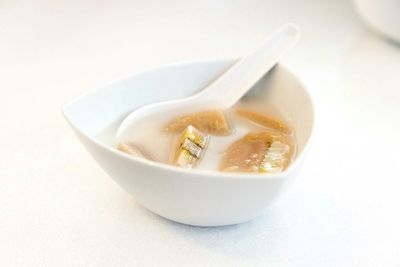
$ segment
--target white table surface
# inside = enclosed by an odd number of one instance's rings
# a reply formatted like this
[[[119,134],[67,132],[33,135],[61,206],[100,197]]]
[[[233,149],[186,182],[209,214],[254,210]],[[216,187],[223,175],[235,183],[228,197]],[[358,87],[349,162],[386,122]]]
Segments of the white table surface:
[[[387,42],[368,31],[357,18],[349,1],[310,0],[176,1],[129,1],[5,0],[0,3],[0,266],[400,266],[400,47]],[[161,64],[190,59],[241,56],[275,28],[286,21],[298,22],[304,33],[302,42],[282,61],[308,85],[315,102],[317,118],[315,140],[304,168],[292,188],[259,218],[246,224],[215,228],[199,228],[182,225],[165,220],[139,206],[132,197],[119,188],[96,164],[80,144],[62,117],[60,109],[63,104],[94,87],[100,86],[112,79]]]

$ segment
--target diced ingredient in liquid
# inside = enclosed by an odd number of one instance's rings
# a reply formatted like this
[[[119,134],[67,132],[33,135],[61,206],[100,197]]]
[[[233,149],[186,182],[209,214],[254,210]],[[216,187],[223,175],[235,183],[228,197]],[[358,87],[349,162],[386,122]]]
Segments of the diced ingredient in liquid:
[[[290,163],[294,152],[294,147],[286,136],[266,131],[262,131],[260,132],[250,133],[233,143],[226,151],[223,157],[220,167],[220,171],[237,172],[248,172],[271,173],[276,173],[284,171]]]
[[[276,173],[281,172],[286,169],[289,164],[291,161],[290,145],[283,143],[279,141],[274,141],[269,148],[268,148],[262,163],[260,167],[260,172],[272,173]]]
[[[173,160],[174,165],[186,168],[192,168],[202,156],[206,147],[208,143],[209,137],[208,135],[203,133],[194,127],[189,125],[181,134],[178,140],[177,145],[175,149],[175,154]]]
[[[225,117],[224,113],[220,110],[207,110],[209,111],[204,111],[180,117],[177,118],[170,123],[165,129],[166,132],[179,132],[183,130],[190,125],[201,131],[205,133],[216,135],[226,135],[230,133],[229,125]]]
[[[292,130],[280,121],[274,118],[261,113],[255,112],[247,109],[239,108],[236,111],[239,115],[258,124],[262,126],[271,128],[277,130],[286,134],[290,134]]]

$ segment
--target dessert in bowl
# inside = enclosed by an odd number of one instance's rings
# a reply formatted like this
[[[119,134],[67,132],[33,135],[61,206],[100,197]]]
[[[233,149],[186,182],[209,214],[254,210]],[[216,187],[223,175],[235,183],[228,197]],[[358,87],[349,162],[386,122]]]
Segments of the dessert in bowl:
[[[121,121],[134,109],[152,103],[186,97],[194,94],[206,86],[231,66],[236,60],[228,59],[224,60],[205,60],[173,64],[134,74],[126,78],[118,80],[79,98],[63,108],[64,115],[87,150],[105,171],[140,204],[155,213],[172,220],[182,223],[203,226],[213,226],[234,224],[250,220],[261,214],[284,190],[296,175],[305,155],[312,132],[314,119],[313,106],[307,90],[299,80],[285,68],[279,65],[266,75],[244,96],[243,100],[251,103],[252,99],[257,99],[269,113],[284,120],[293,129],[296,146],[296,154],[292,162],[283,172],[271,173],[222,172],[215,170],[181,168],[139,157],[134,157],[118,150],[115,141],[116,132]]]

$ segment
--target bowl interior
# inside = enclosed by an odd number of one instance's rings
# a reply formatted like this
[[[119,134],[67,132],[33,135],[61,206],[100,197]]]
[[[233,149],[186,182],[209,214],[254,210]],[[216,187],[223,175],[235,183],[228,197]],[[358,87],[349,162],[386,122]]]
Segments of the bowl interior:
[[[152,103],[180,98],[192,95],[206,86],[230,67],[237,60],[229,59],[227,60],[218,60],[196,61],[169,65],[135,74],[123,79],[118,80],[85,95],[65,106],[63,110],[66,117],[74,128],[92,139],[98,138],[102,133],[107,132],[107,137],[102,137],[104,142],[110,143],[121,121],[133,110],[138,107]],[[309,96],[304,86],[296,77],[283,67],[278,65],[262,79],[246,94],[246,98],[261,98],[265,104],[274,106],[289,122],[295,131],[299,154],[303,151],[311,134],[313,123],[313,107]]]

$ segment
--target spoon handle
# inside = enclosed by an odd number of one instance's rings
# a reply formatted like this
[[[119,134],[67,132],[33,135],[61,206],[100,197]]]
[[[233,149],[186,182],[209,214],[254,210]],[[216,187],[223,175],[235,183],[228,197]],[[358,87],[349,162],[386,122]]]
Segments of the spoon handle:
[[[208,102],[210,106],[219,107],[225,109],[232,106],[263,76],[271,69],[272,69],[284,53],[287,51],[299,40],[300,32],[297,26],[293,24],[285,24],[264,41],[261,46],[248,55],[237,62],[227,71],[221,76],[206,88],[194,96],[193,100],[204,102]]]

